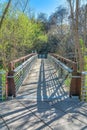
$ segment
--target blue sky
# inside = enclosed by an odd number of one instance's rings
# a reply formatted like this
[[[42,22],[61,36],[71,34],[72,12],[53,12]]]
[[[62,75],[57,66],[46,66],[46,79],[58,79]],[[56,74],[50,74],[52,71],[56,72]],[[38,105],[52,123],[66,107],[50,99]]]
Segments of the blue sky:
[[[30,6],[33,10],[35,12],[35,16],[36,15],[41,12],[45,13],[49,16],[51,13],[55,11],[56,7],[61,6],[59,5],[66,6],[67,4],[66,0],[30,0]]]
[[[61,5],[68,8],[69,7],[67,3],[67,0],[30,0],[30,8],[32,9],[36,16],[37,16],[38,13],[43,12],[41,13],[46,13],[48,16],[54,12],[57,7]],[[87,0],[81,0],[82,5],[83,3],[86,4],[87,2]],[[1,3],[5,3],[3,2],[7,1],[9,0],[0,0]],[[16,0],[12,0],[14,1]]]

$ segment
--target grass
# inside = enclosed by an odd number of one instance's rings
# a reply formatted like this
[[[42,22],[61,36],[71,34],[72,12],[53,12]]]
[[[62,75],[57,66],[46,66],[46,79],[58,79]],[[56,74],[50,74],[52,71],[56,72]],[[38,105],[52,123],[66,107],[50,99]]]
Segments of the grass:
[[[66,79],[64,83],[67,88],[67,91],[71,90],[70,89],[70,87],[71,79],[70,74]]]

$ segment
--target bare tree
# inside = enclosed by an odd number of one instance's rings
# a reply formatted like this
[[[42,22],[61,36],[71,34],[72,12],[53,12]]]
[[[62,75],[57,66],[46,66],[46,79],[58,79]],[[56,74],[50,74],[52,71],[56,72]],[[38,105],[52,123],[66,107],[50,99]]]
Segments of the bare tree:
[[[15,3],[17,3],[15,7],[14,5],[15,9],[21,10],[24,14],[26,10],[29,6],[28,7],[29,0],[17,0],[13,1],[15,6]]]
[[[37,22],[41,22],[42,23],[44,28],[43,29],[44,32],[47,33],[48,33],[49,27],[49,23],[47,18],[47,14],[43,13],[39,13],[37,18]]]
[[[26,0],[25,6],[24,7],[23,11],[24,13],[28,4],[28,1],[30,0]]]
[[[12,0],[9,0],[5,8],[0,21],[0,28],[1,28],[3,21],[8,10]]]
[[[79,41],[79,34],[78,30],[79,22],[78,24],[79,18],[79,12],[80,4],[80,0],[75,0],[77,1],[71,0],[67,0],[69,4],[70,8],[71,17],[72,25],[73,36],[75,44],[75,50],[76,58],[79,63],[79,70],[82,71],[84,67],[83,62],[84,62],[83,59],[82,53]]]
[[[84,12],[85,12],[84,15],[84,42],[86,45],[87,37],[87,4],[86,4]]]

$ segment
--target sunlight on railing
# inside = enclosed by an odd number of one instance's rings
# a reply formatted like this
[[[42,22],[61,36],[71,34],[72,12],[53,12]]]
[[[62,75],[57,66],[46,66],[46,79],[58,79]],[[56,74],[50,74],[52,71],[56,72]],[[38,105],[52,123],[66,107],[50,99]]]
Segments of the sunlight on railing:
[[[22,84],[24,80],[27,76],[28,73],[29,75],[29,71],[32,69],[33,65],[37,58],[37,56],[33,56],[19,66],[15,69],[14,70],[14,79],[16,91],[17,92],[19,88]]]
[[[60,85],[65,87],[66,91],[68,91],[68,93],[70,89],[70,85],[72,76],[72,72],[73,70],[72,69],[68,67],[64,64],[52,56],[48,55],[48,60],[54,65],[56,70],[57,70],[57,72],[59,79]]]

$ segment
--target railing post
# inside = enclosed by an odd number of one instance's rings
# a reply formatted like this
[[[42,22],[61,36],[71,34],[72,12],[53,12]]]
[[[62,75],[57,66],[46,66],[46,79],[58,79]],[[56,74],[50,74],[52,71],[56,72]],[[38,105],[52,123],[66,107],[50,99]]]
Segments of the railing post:
[[[9,65],[8,66],[8,71],[6,81],[6,94],[8,98],[8,96],[12,96],[16,97],[16,90],[17,92],[15,80],[14,76],[15,78],[14,74],[15,76],[14,71],[16,63],[19,63],[20,61],[23,62],[32,56],[37,55],[33,53],[31,54],[30,54],[26,56],[24,56],[18,59],[11,61]]]
[[[7,77],[6,81],[7,79],[6,83],[7,93],[7,97],[10,96],[16,97],[15,83],[14,80],[14,73],[13,68],[14,70],[14,66],[11,62],[9,65],[9,72],[7,73]]]
[[[70,97],[73,96],[79,96],[80,99],[81,97],[81,73],[76,71],[73,71],[72,73],[72,77],[70,87]]]
[[[73,63],[72,66],[74,72],[77,72],[77,63]]]
[[[74,61],[72,64],[73,71],[72,73],[72,77],[70,87],[70,97],[73,96],[79,96],[79,99],[81,99],[81,73],[79,72],[77,72],[77,65]]]

